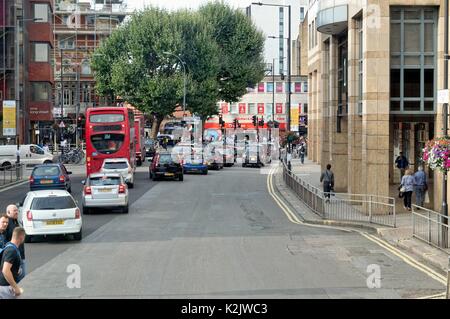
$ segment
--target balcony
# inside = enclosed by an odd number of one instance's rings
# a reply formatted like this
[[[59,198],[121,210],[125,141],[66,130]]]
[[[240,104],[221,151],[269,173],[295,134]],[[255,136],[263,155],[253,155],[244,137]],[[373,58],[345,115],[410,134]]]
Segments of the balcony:
[[[348,25],[348,0],[320,0],[318,4],[317,21],[317,31],[326,34],[333,35],[337,35],[341,33],[347,29]]]

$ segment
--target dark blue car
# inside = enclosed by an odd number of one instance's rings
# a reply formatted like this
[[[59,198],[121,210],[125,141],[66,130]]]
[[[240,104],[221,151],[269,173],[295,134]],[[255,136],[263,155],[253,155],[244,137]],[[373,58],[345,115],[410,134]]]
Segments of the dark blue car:
[[[71,183],[69,175],[73,173],[68,171],[63,164],[59,163],[55,164],[51,164],[37,165],[33,170],[29,179],[30,191],[49,189],[62,189],[71,192]]]

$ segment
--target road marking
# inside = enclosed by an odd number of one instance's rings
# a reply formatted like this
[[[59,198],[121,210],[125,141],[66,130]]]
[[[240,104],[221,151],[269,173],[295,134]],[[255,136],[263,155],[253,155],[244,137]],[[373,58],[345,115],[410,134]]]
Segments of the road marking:
[[[349,232],[354,232],[359,234],[368,240],[383,248],[399,258],[412,267],[424,273],[433,279],[446,286],[447,281],[446,277],[438,273],[429,267],[393,246],[387,242],[366,232],[354,229],[345,229],[338,227],[322,225],[314,225],[305,223],[299,220],[297,216],[292,211],[276,193],[273,186],[273,178],[274,172],[279,169],[277,168],[272,169],[267,178],[267,185],[269,193],[291,222],[309,227],[342,230]],[[440,296],[446,293],[435,294],[437,295],[419,297],[424,299],[428,299]]]
[[[10,186],[0,189],[0,193],[11,189],[25,184],[28,183],[28,180],[26,180],[24,181]]]

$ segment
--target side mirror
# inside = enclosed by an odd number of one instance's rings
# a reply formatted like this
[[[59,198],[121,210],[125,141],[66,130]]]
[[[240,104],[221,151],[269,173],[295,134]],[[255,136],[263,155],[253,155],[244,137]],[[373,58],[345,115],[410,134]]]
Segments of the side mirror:
[[[84,186],[86,184],[86,180],[82,180],[81,182]]]
[[[72,171],[68,171],[67,173],[68,175],[72,175],[73,174]]]

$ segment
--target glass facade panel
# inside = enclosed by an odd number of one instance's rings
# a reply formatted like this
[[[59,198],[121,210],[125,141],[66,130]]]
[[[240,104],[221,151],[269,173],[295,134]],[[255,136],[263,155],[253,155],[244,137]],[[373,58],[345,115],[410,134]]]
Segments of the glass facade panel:
[[[415,7],[391,7],[391,54],[390,91],[391,101],[390,108],[392,112],[403,112],[410,113],[431,112],[435,111],[435,99],[434,101],[436,76],[434,69],[436,64],[436,40],[437,8],[417,6]]]

